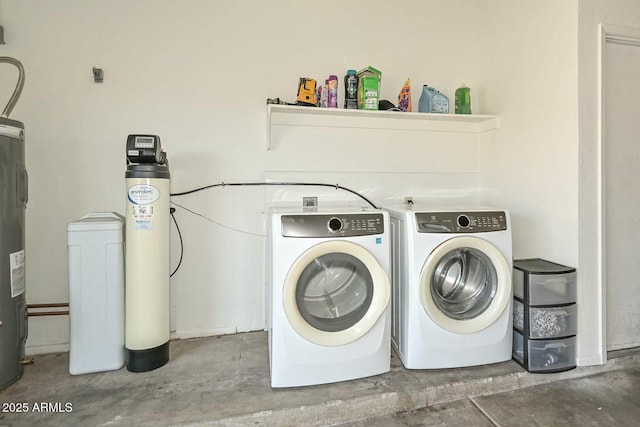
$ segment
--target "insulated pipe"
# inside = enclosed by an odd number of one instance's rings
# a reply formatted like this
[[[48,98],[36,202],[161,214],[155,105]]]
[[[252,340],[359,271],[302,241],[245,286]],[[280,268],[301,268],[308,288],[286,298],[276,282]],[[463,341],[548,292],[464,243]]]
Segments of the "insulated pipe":
[[[18,100],[21,94],[24,85],[25,77],[24,69],[20,61],[10,57],[0,57],[0,63],[8,63],[12,64],[18,68],[19,74],[17,84],[15,89],[9,101],[3,111],[1,117],[8,118],[10,114]]]

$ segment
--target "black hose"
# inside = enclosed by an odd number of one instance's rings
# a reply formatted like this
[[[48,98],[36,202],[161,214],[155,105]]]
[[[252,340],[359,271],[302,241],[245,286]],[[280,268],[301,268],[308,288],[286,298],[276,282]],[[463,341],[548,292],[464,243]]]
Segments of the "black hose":
[[[187,195],[215,187],[234,186],[305,186],[328,187],[346,191],[355,195],[367,202],[371,206],[376,209],[378,209],[378,207],[363,195],[355,191],[337,184],[319,183],[297,182],[258,182],[236,183],[230,183],[220,182],[222,183],[213,184],[194,189],[176,193],[171,193],[170,196],[175,197]]]
[[[176,220],[175,215],[174,217],[175,208],[170,208],[170,214],[176,227],[178,233],[180,244],[180,257],[179,262],[175,269],[170,275],[171,278],[176,272],[177,272],[181,265],[183,259],[184,251],[184,246],[181,231]]]

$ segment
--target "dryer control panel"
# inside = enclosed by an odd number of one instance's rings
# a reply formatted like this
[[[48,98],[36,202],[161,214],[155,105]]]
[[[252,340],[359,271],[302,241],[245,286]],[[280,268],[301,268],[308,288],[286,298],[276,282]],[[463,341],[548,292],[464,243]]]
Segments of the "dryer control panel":
[[[361,236],[381,234],[384,232],[384,226],[383,215],[378,213],[371,214],[339,214],[285,215],[281,216],[282,230],[283,237],[344,237]]]
[[[502,211],[484,211],[482,212],[420,212],[416,214],[417,231],[423,233],[472,233],[502,231],[507,230],[507,223],[506,212]]]

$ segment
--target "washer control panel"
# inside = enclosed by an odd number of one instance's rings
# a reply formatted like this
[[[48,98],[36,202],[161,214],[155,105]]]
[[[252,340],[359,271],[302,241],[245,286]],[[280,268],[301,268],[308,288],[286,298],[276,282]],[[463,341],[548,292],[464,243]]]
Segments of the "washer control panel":
[[[381,234],[384,232],[384,226],[383,215],[378,213],[362,214],[340,214],[286,215],[281,216],[282,234],[285,237],[344,237],[361,236]]]
[[[424,233],[472,233],[502,231],[507,230],[507,220],[505,211],[486,211],[482,212],[422,212],[416,213],[417,231]]]

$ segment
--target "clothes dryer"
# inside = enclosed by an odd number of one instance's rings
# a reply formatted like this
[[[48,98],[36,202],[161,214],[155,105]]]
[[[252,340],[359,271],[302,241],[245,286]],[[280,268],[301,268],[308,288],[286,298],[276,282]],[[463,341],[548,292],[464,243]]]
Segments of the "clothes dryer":
[[[393,258],[392,265],[392,344],[407,369],[430,369],[460,367],[500,362],[511,359],[512,335],[512,249],[511,226],[509,212],[503,209],[437,209],[409,205],[385,207],[391,216]]]
[[[335,382],[377,375],[390,370],[390,256],[389,217],[387,212],[373,209],[338,208],[312,211],[294,208],[277,208],[270,211],[270,244],[268,250],[268,287],[267,324],[272,387],[293,387]]]

